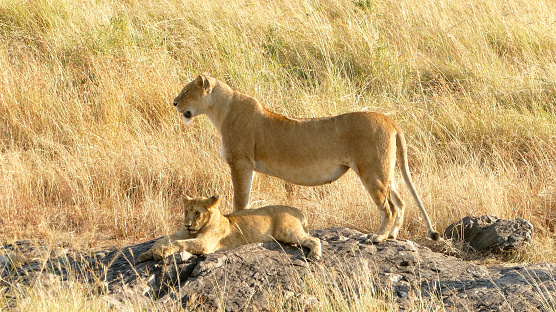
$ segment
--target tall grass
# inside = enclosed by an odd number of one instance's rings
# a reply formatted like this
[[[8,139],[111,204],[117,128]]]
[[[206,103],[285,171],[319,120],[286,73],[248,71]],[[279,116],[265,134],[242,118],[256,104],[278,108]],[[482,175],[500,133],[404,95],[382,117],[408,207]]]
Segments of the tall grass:
[[[174,231],[181,217],[172,204],[184,191],[190,195],[225,195],[225,211],[231,211],[232,188],[227,165],[219,158],[219,137],[205,117],[197,118],[191,127],[181,124],[170,102],[183,85],[204,71],[261,100],[271,110],[293,117],[327,116],[365,108],[392,116],[405,130],[410,147],[409,156],[416,187],[438,229],[466,215],[494,214],[504,218],[521,217],[532,220],[542,237],[553,238],[556,209],[556,135],[556,4],[539,0],[526,1],[338,0],[308,1],[201,1],[102,0],[92,1],[60,0],[15,1],[0,0],[0,233],[4,241],[26,238],[59,240],[78,247],[96,247],[149,239]],[[251,206],[276,203],[296,205],[308,213],[312,228],[342,225],[368,232],[378,229],[377,211],[355,175],[351,173],[331,185],[311,188],[294,186],[268,176],[256,175]],[[405,187],[400,187],[408,205],[408,216],[400,237],[414,239],[424,237],[425,227]]]

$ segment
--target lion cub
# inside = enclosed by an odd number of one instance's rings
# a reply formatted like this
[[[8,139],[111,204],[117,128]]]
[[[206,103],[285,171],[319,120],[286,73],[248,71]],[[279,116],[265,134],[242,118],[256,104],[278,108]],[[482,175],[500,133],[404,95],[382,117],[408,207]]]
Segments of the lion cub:
[[[183,200],[183,206],[185,215],[184,226],[175,233],[158,240],[151,249],[140,255],[139,261],[143,262],[152,259],[158,260],[175,253],[185,251],[195,254],[207,254],[219,251],[231,249],[246,244],[258,242],[266,242],[276,240],[286,243],[297,244],[310,249],[308,258],[318,260],[321,256],[321,243],[319,239],[311,236],[307,233],[307,221],[299,209],[286,206],[268,206],[256,209],[249,209],[237,211],[231,214],[223,215],[218,208],[220,201],[218,196],[207,198],[199,198],[193,199],[186,196]]]

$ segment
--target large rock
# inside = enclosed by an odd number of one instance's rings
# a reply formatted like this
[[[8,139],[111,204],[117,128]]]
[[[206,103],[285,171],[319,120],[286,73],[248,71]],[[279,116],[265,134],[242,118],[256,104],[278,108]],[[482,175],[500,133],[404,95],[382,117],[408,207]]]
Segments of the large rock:
[[[444,238],[451,238],[455,240],[463,241],[473,248],[477,251],[483,251],[487,250],[494,251],[498,251],[514,249],[526,245],[531,241],[533,233],[533,225],[529,222],[523,219],[505,220],[494,216],[487,215],[479,217],[465,217],[461,220],[448,226],[444,233]]]
[[[277,308],[283,310],[313,310],[323,306],[341,307],[349,311],[349,305],[370,304],[375,307],[382,306],[388,310],[420,310],[426,307],[434,307],[450,311],[543,311],[555,303],[545,299],[556,297],[554,275],[556,264],[551,263],[530,265],[485,267],[466,262],[431,250],[410,241],[388,240],[380,244],[371,244],[362,233],[344,228],[332,228],[311,232],[323,241],[323,260],[319,262],[306,262],[305,252],[294,246],[276,243],[252,244],[228,251],[201,256],[178,255],[164,261],[137,262],[138,255],[150,248],[154,240],[105,254],[98,252],[93,254],[71,253],[64,257],[52,258],[44,264],[29,263],[19,267],[3,267],[3,279],[27,284],[40,282],[41,277],[65,279],[69,272],[77,272],[83,282],[93,283],[99,287],[99,295],[117,309],[124,310],[132,308],[162,309],[178,305],[200,310],[255,311]],[[14,248],[6,245],[5,250]]]

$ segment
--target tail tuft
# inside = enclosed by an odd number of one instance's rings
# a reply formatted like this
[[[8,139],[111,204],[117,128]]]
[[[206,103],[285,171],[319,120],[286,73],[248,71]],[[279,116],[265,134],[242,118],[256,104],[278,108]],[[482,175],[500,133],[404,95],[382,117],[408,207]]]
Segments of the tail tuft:
[[[441,237],[439,233],[435,231],[429,233],[429,237],[434,241],[438,241],[440,238]]]

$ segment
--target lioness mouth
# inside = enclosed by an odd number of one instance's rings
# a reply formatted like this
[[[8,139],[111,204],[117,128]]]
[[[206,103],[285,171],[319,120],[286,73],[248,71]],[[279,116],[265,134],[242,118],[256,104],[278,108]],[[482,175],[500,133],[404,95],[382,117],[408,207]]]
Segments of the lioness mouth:
[[[183,115],[184,117],[188,119],[191,118],[192,114],[191,111],[186,111]]]

